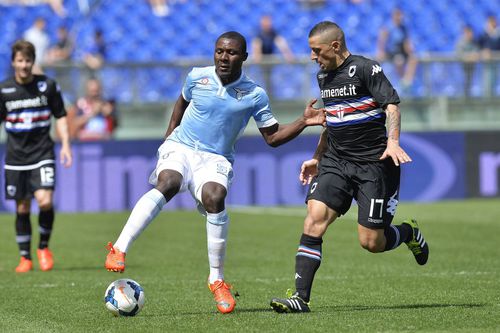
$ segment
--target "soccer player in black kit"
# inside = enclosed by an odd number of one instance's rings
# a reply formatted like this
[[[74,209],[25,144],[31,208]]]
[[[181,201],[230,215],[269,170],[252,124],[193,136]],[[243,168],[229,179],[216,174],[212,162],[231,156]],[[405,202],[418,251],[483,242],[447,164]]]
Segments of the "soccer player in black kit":
[[[15,76],[0,83],[0,115],[7,133],[7,149],[4,168],[5,172],[5,193],[7,199],[16,200],[16,239],[20,251],[21,259],[19,264],[16,268],[16,272],[21,273],[30,272],[33,268],[30,248],[32,235],[30,216],[32,197],[36,199],[39,209],[39,224],[40,238],[37,254],[39,264],[41,271],[47,271],[53,269],[53,257],[48,245],[54,221],[53,194],[56,180],[54,143],[50,136],[51,116],[56,117],[56,129],[61,139],[60,161],[66,168],[72,164],[72,159],[66,114],[59,87],[55,81],[43,75],[34,75],[32,71],[35,59],[35,47],[29,42],[21,40],[13,43],[11,58]]]
[[[277,312],[308,312],[311,289],[315,273],[320,265],[322,257],[322,238],[328,227],[335,219],[348,211],[354,198],[358,204],[358,234],[360,245],[368,251],[375,253],[393,250],[404,242],[412,252],[418,264],[423,265],[427,262],[429,250],[415,220],[407,220],[399,225],[391,225],[398,202],[400,175],[400,163],[411,163],[411,159],[399,145],[400,127],[399,97],[377,62],[360,56],[350,54],[347,48],[343,31],[336,23],[325,21],[314,26],[309,35],[309,45],[311,49],[311,59],[319,64],[320,70],[317,76],[322,98],[327,114],[327,127],[322,134],[313,158],[303,163],[299,178],[303,184],[310,184],[307,199],[307,215],[304,222],[304,228],[296,255],[295,278],[296,291],[287,298],[272,298],[271,307]]]

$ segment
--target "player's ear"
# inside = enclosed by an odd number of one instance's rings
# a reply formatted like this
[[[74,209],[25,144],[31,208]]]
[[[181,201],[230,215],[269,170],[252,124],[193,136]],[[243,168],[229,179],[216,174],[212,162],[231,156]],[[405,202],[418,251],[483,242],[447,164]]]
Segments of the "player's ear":
[[[243,56],[243,61],[246,61],[248,57],[248,52],[245,52]]]
[[[332,49],[337,53],[338,52],[339,52],[341,44],[340,46],[340,42],[336,41],[332,41],[331,44]]]

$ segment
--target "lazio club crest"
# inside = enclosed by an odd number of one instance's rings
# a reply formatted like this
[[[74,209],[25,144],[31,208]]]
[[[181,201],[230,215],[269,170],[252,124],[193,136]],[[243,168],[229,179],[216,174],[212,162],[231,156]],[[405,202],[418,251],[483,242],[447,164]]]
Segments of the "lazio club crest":
[[[239,102],[243,97],[249,93],[249,91],[243,90],[238,88],[234,88],[234,89],[236,92],[236,97]]]

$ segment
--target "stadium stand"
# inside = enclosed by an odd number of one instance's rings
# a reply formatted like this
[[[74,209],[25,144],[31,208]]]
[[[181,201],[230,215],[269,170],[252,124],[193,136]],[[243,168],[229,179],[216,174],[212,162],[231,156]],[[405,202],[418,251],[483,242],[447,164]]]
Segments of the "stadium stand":
[[[238,30],[250,39],[254,36],[260,17],[265,14],[272,13],[275,26],[288,41],[294,54],[307,56],[309,52],[306,37],[307,31],[320,20],[329,19],[338,22],[344,29],[348,37],[349,48],[355,53],[374,56],[378,31],[388,19],[393,8],[398,5],[404,12],[417,55],[421,57],[430,54],[452,54],[464,23],[471,25],[477,34],[481,32],[486,18],[490,13],[500,13],[500,2],[485,0],[470,1],[466,0],[373,1],[367,0],[354,3],[347,0],[327,0],[324,6],[309,8],[294,0],[278,0],[270,1],[250,0],[244,1],[230,0],[212,1],[206,0],[172,1],[169,15],[164,17],[154,16],[147,1],[126,0],[118,1],[89,1],[90,8],[88,12],[81,10],[77,0],[65,0],[64,5],[68,14],[63,18],[55,15],[48,5],[24,7],[17,5],[0,5],[0,72],[3,76],[10,71],[10,46],[29,26],[34,18],[41,16],[47,19],[47,31],[55,38],[57,28],[62,25],[69,26],[76,40],[75,61],[79,61],[82,51],[92,37],[96,29],[102,30],[108,45],[106,63],[112,64],[128,62],[139,63],[159,63],[207,56],[211,54],[213,41],[223,31]],[[121,102],[126,104],[136,98],[145,102],[169,101],[176,98],[181,85],[182,69],[170,67],[149,67],[139,72],[132,68],[108,67],[100,74],[106,90]],[[429,93],[453,97],[462,95],[463,73],[459,63],[440,63],[419,65],[413,87],[409,94],[418,97]],[[278,83],[285,77],[288,83],[286,87],[276,87],[276,99],[285,99],[296,97],[295,88],[304,78],[302,71],[279,66],[273,72],[273,82]],[[482,95],[480,70],[477,70],[472,85],[472,96]],[[500,82],[498,78],[493,94],[500,95]],[[385,69],[390,77],[394,73],[389,63]],[[430,65],[430,78],[423,71]],[[442,77],[450,78],[444,83]],[[134,88],[129,85],[133,80]]]

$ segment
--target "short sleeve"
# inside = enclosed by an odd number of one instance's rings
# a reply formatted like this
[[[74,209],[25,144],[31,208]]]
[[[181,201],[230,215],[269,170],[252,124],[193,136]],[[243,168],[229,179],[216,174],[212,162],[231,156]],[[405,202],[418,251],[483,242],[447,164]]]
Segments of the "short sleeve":
[[[61,94],[61,90],[59,86],[56,82],[51,82],[51,93],[49,97],[49,104],[51,111],[55,118],[60,118],[66,116],[66,111],[64,105],[63,99]]]
[[[4,101],[1,95],[0,96],[0,122],[4,121],[6,119],[7,113],[7,112]]]
[[[253,117],[256,123],[258,128],[262,128],[269,127],[277,123],[277,121],[271,111],[268,95],[266,93],[261,87],[257,87],[256,92],[254,99],[255,103],[254,106],[254,110]]]
[[[193,75],[193,70],[191,70],[188,74],[184,83],[182,90],[182,95],[185,101],[186,100],[187,102],[191,101],[192,97],[192,90],[194,86]]]
[[[399,104],[400,102],[399,96],[386,76],[382,68],[378,62],[372,60],[368,60],[364,66],[363,75],[362,79],[368,90],[373,97],[382,108],[389,104]]]

